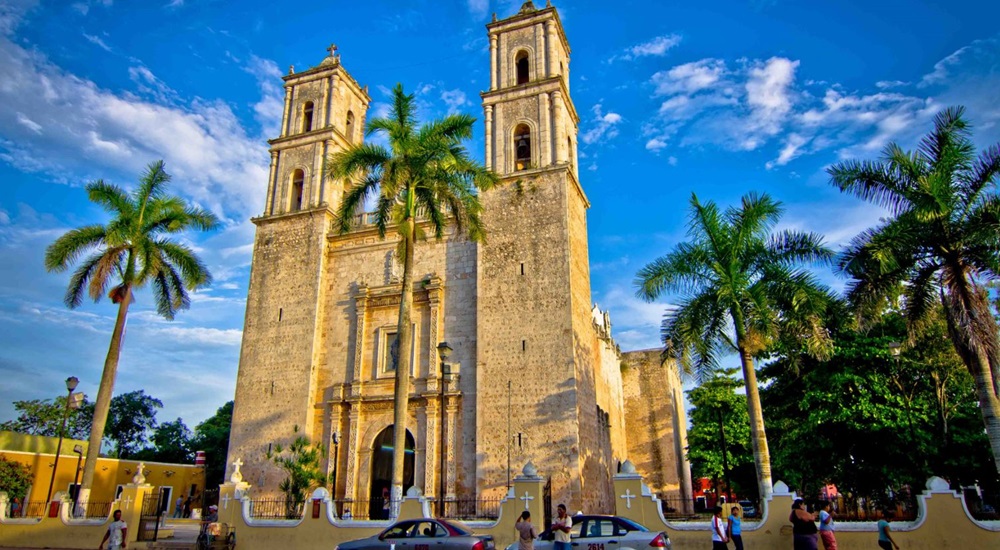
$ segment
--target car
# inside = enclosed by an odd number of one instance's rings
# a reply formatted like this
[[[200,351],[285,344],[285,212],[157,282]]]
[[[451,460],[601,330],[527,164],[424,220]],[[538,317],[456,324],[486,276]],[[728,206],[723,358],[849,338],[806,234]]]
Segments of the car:
[[[651,531],[642,525],[626,518],[606,515],[572,515],[573,525],[570,532],[571,544],[574,550],[642,550],[661,549],[668,550],[673,546],[666,532]],[[554,535],[551,530],[545,530],[539,535],[534,544],[535,550],[552,550]],[[506,550],[517,550],[518,543],[507,546]]]
[[[345,542],[337,545],[336,550],[495,550],[493,537],[489,535],[476,534],[467,526],[457,521],[447,519],[422,518],[400,521],[390,526],[377,535],[371,537]]]
[[[738,503],[742,511],[744,517],[749,518],[753,518],[757,517],[757,510],[755,506],[751,501],[747,500],[739,500]]]

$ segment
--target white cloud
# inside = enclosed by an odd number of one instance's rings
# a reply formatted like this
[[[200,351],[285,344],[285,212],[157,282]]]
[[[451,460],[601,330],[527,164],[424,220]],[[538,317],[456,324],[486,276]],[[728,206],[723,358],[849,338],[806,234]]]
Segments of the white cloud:
[[[275,62],[252,55],[249,62],[243,69],[256,78],[261,95],[261,99],[254,104],[255,119],[261,126],[262,137],[270,138],[277,137],[280,133],[280,123],[283,115],[284,103],[284,89],[281,79],[282,73]]]
[[[676,66],[666,71],[661,71],[654,74],[651,79],[656,88],[656,95],[669,95],[681,93],[692,94],[716,84],[726,72],[726,67],[723,60],[709,58]]]
[[[786,165],[801,157],[833,148],[839,157],[871,157],[892,140],[911,146],[929,129],[932,117],[946,105],[966,105],[969,119],[976,124],[978,141],[988,145],[1000,137],[1000,108],[995,100],[1000,78],[994,67],[1000,66],[1000,38],[974,41],[938,62],[921,81],[922,87],[936,86],[933,96],[901,93],[909,84],[902,80],[884,80],[873,83],[870,91],[851,91],[838,84],[815,79],[800,85],[795,78],[801,62],[780,56],[764,60],[739,60],[733,69],[720,59],[708,58],[653,73],[650,82],[656,96],[663,96],[656,115],[642,125],[647,149],[655,153],[671,142],[683,147],[710,144],[733,150],[757,150],[767,146],[775,147],[772,159],[764,165],[770,169]]]
[[[459,89],[441,91],[441,98],[447,106],[449,114],[457,113],[465,106],[470,104],[464,92]]]
[[[18,123],[19,123],[37,134],[42,134],[42,126],[38,124],[32,120],[22,113],[16,113]]]
[[[94,35],[83,33],[83,36],[90,42],[98,46],[108,52],[113,52],[112,48],[105,43],[102,38]]]
[[[151,337],[170,340],[180,345],[187,345],[194,344],[218,346],[239,346],[242,339],[242,331],[238,329],[221,329],[202,327],[184,327],[168,325],[153,327],[147,327],[143,330]]]
[[[678,164],[678,160],[677,157],[673,156],[669,156],[667,160],[668,160],[668,164],[672,166],[676,166]]]
[[[603,292],[595,292],[595,298],[604,310],[614,312],[612,316],[613,336],[624,351],[653,348],[660,346],[660,326],[664,314],[670,306],[665,303],[649,303],[638,298],[625,286],[614,284]]]
[[[664,56],[669,50],[680,44],[682,37],[676,34],[669,34],[656,37],[648,41],[626,48],[623,54],[611,57],[608,61],[609,63],[618,60],[632,60],[636,58],[653,56],[658,57]]]
[[[910,83],[898,80],[884,80],[876,82],[875,86],[880,89],[888,89],[905,86]]]
[[[782,166],[786,164],[794,158],[798,156],[799,149],[808,142],[808,139],[796,133],[790,133],[785,139],[785,144],[776,160],[766,163],[766,168],[770,170],[775,166]]]
[[[652,138],[647,141],[645,145],[646,149],[653,152],[658,152],[666,147],[667,147],[667,142],[661,138]]]
[[[594,124],[593,128],[585,132],[580,138],[583,143],[589,145],[602,140],[611,140],[619,134],[618,126],[622,121],[622,117],[617,113],[612,112],[604,113],[602,110],[602,104],[598,103],[592,109],[594,116],[591,122]]]

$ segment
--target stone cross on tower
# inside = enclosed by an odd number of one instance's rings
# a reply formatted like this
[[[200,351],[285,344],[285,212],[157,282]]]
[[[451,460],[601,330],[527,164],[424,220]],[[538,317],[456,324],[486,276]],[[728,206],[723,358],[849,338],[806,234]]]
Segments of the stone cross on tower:
[[[335,57],[337,52],[338,48],[336,44],[332,44],[326,49],[329,53],[330,57]]]
[[[243,465],[243,461],[238,458],[233,462],[234,470],[231,476],[230,481],[233,483],[239,483],[243,481],[243,475],[239,468]]]

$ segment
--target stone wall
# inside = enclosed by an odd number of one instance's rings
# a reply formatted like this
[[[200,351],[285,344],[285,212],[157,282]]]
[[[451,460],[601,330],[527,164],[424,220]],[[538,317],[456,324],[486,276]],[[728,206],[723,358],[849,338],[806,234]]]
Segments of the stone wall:
[[[315,421],[314,408],[317,395],[315,354],[318,350],[317,331],[323,299],[320,278],[325,263],[326,231],[332,215],[325,208],[257,220],[253,266],[251,271],[231,434],[229,456],[242,458],[247,463],[246,476],[257,484],[276,487],[283,476],[279,468],[268,461],[266,454],[274,443],[285,444],[294,439],[296,426],[301,434],[312,435]]]
[[[671,361],[665,363],[661,362],[661,349],[652,349],[623,353],[623,382],[625,406],[626,431],[628,435],[628,456],[639,473],[643,475],[654,492],[674,498],[691,495],[690,469],[686,456],[686,420],[680,382],[675,362]]]

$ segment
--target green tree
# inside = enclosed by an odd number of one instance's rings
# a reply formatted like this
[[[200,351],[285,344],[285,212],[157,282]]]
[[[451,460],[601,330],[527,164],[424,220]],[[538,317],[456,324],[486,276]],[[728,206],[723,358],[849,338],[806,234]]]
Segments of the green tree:
[[[133,458],[141,460],[175,463],[189,463],[193,460],[192,441],[192,434],[180,417],[173,421],[165,422],[156,427],[150,439],[154,447],[148,447],[134,453]]]
[[[766,383],[761,399],[769,421],[769,435],[777,451],[773,456],[775,473],[806,495],[815,494],[825,483],[835,483],[844,494],[884,501],[887,488],[921,487],[930,475],[942,475],[956,487],[976,483],[995,488],[997,477],[989,459],[989,447],[980,423],[968,421],[978,415],[972,381],[947,339],[943,312],[936,313],[926,327],[894,358],[891,347],[907,337],[906,323],[900,314],[891,311],[863,332],[850,325],[847,313],[834,316],[830,327],[835,343],[833,355],[827,360],[783,357],[762,368],[761,377]]]
[[[96,400],[80,495],[81,502],[87,502],[109,412],[128,310],[135,290],[151,285],[158,313],[171,320],[177,311],[189,307],[188,291],[209,284],[211,277],[206,267],[188,246],[173,241],[168,237],[192,229],[210,230],[218,225],[217,219],[208,211],[186,204],[182,199],[166,194],[166,187],[170,179],[161,160],[148,165],[135,190],[130,193],[117,186],[98,180],[85,186],[89,199],[104,208],[113,217],[106,225],[94,224],[71,230],[59,238],[45,251],[46,270],[63,272],[87,254],[71,277],[64,300],[69,308],[78,308],[86,294],[96,302],[107,292],[111,301],[119,306]]]
[[[298,434],[290,445],[286,448],[281,445],[275,445],[273,451],[268,451],[267,457],[286,471],[287,477],[279,484],[279,489],[285,493],[286,518],[291,519],[300,517],[302,507],[308,495],[308,490],[328,483],[326,474],[321,471],[322,448],[312,445],[308,439]],[[297,435],[300,430],[296,425],[293,429]]]
[[[27,434],[54,437],[58,437],[63,418],[66,413],[66,396],[59,396],[54,399],[39,400],[15,401],[13,405],[17,415],[15,419],[0,423],[0,430],[10,431]],[[85,399],[79,408],[69,410],[66,427],[65,437],[76,439],[85,439],[89,433],[93,415],[93,404]]]
[[[679,294],[679,303],[664,316],[662,332],[666,355],[677,354],[684,370],[693,371],[702,379],[718,368],[717,358],[724,353],[737,352],[741,361],[759,491],[762,501],[772,493],[770,458],[753,358],[763,355],[773,342],[793,335],[817,354],[828,352],[829,342],[821,321],[827,304],[832,298],[812,275],[797,266],[805,262],[827,262],[833,257],[818,235],[788,230],[771,234],[783,211],[780,203],[765,195],[750,194],[743,197],[740,208],[729,207],[724,213],[712,202],[703,204],[692,194],[688,241],[677,245],[673,251],[645,266],[636,276],[637,295],[650,302],[671,293]]]
[[[714,373],[699,385],[687,392],[688,398],[693,407],[688,416],[691,426],[688,432],[688,456],[694,477],[729,481],[733,490],[740,495],[758,495],[745,394],[737,394],[735,390],[743,385],[741,381],[732,377],[736,373],[736,369],[726,369]],[[723,437],[725,441],[726,461],[723,460]],[[720,494],[726,494],[726,490],[720,490]],[[728,471],[723,469],[728,464]]]
[[[163,404],[160,400],[145,394],[143,389],[115,396],[111,401],[109,418],[107,428],[107,439],[114,443],[115,450],[114,454],[119,458],[130,458],[147,443],[149,432],[157,427],[156,410],[162,408]]]
[[[450,224],[473,241],[482,241],[486,233],[479,215],[482,209],[477,193],[492,188],[499,178],[470,157],[462,142],[472,137],[474,118],[464,114],[451,115],[419,126],[415,116],[414,96],[405,94],[400,83],[393,89],[393,101],[388,117],[374,119],[369,123],[367,133],[385,133],[389,147],[368,143],[356,144],[326,160],[325,172],[331,177],[351,182],[337,211],[338,227],[342,234],[350,231],[356,215],[367,200],[375,199],[374,225],[383,240],[389,227],[394,227],[399,241],[397,252],[403,267],[396,347],[400,350],[410,350],[412,341],[411,316],[413,296],[413,268],[416,243],[425,239],[429,229],[439,241]],[[393,516],[397,515],[403,489],[405,436],[408,413],[409,377],[412,369],[410,353],[399,353],[395,376],[394,403],[394,447],[392,477]]]
[[[6,457],[0,456],[0,492],[6,492],[9,499],[19,498],[23,501],[26,497],[33,480],[33,476],[31,468],[24,464],[6,459]]]
[[[191,443],[192,450],[196,451],[200,450],[205,452],[206,458],[206,486],[213,486],[224,482],[234,401],[229,401],[216,411],[214,415],[196,426],[194,439]]]
[[[904,289],[903,310],[913,332],[938,302],[944,305],[949,335],[955,349],[975,381],[983,421],[990,441],[995,467],[1000,473],[1000,339],[997,322],[991,311],[986,284],[1000,273],[1000,199],[995,188],[1000,166],[1000,144],[993,145],[977,155],[962,107],[948,109],[936,115],[934,131],[924,137],[916,151],[905,151],[894,142],[885,148],[882,159],[875,161],[845,161],[828,169],[833,186],[887,209],[890,215],[879,225],[858,235],[841,257],[839,268],[852,278],[847,296],[864,319],[878,314],[901,285]]]

